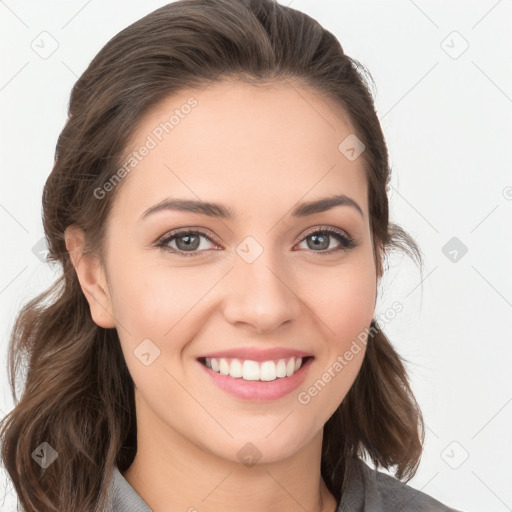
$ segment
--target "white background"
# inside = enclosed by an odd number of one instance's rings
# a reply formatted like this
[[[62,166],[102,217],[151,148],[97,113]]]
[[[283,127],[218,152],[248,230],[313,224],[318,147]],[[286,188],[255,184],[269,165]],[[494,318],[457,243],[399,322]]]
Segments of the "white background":
[[[427,426],[425,449],[420,467],[410,484],[452,507],[466,511],[504,512],[512,509],[512,471],[507,461],[511,453],[512,389],[510,376],[512,300],[511,255],[512,177],[510,170],[512,139],[512,58],[512,0],[452,1],[403,0],[389,1],[292,0],[289,5],[310,15],[338,37],[347,54],[364,63],[376,81],[376,103],[390,151],[392,167],[391,216],[417,240],[425,256],[424,281],[408,258],[392,258],[377,309],[384,312],[397,299],[405,308],[384,330],[407,361],[413,389],[422,408]],[[93,57],[114,34],[167,1],[76,0],[0,1],[0,129],[2,178],[0,192],[1,257],[0,266],[1,338],[0,405],[2,417],[13,406],[6,375],[7,341],[17,311],[24,302],[48,286],[57,274],[31,252],[43,235],[41,220],[41,193],[51,169],[56,141],[65,121],[70,89]],[[455,236],[469,249],[454,263],[441,250]],[[9,485],[0,496],[0,510],[15,511],[15,494]],[[47,49],[55,39],[58,49],[45,59],[33,49],[44,38]]]

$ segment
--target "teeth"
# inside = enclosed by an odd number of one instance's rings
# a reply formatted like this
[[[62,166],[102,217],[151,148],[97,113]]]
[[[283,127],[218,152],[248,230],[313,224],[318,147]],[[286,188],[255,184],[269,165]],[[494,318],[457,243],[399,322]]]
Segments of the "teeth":
[[[284,359],[280,359],[277,364],[276,367],[276,375],[278,378],[282,378],[287,376],[287,371],[286,363]]]
[[[221,358],[219,362],[220,373],[223,375],[228,375],[230,370],[230,367],[226,359]]]
[[[294,359],[290,359],[287,364],[286,369],[286,374],[288,377],[292,375],[294,375],[293,374],[295,370],[295,363]]]
[[[230,370],[229,375],[234,378],[239,378],[243,376],[243,370],[242,363],[237,359],[233,359],[231,362]]]
[[[259,363],[251,360],[245,360],[221,358],[205,358],[205,365],[214,371],[223,375],[228,375],[234,378],[240,378],[250,381],[258,380],[263,381],[271,381],[280,378],[289,377],[299,370],[302,364],[302,358],[297,358],[293,357],[288,359],[280,359],[276,361],[270,360]]]
[[[266,361],[261,364],[260,371],[260,380],[264,381],[268,381],[275,380],[277,376],[276,373],[276,364],[272,361]]]
[[[243,364],[243,371],[242,378],[245,380],[259,380],[260,375],[260,371],[258,363],[254,361],[249,360],[245,360]],[[223,359],[220,360],[223,361]]]

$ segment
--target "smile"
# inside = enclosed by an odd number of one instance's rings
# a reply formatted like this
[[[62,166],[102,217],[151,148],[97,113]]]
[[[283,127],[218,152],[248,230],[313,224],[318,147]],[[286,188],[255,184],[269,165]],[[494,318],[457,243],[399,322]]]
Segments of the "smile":
[[[211,358],[207,357],[199,360],[208,368],[222,375],[228,375],[234,378],[240,378],[247,381],[272,381],[279,378],[291,377],[295,372],[299,370],[307,358],[297,357],[283,358],[275,360],[269,360],[260,362],[251,360],[242,360],[235,358]]]
[[[230,358],[226,357],[218,358],[202,357],[197,359],[200,367],[206,374],[210,382],[223,391],[237,398],[249,401],[273,401],[284,397],[300,386],[306,377],[307,372],[315,358],[311,356],[304,357],[291,357],[258,361],[248,359]]]

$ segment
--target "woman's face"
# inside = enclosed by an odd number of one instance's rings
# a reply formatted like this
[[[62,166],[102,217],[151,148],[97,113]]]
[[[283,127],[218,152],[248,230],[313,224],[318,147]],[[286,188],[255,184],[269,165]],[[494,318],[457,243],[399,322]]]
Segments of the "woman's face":
[[[369,220],[366,180],[358,142],[333,105],[314,92],[284,83],[257,87],[247,84],[222,82],[200,91],[184,91],[165,100],[142,121],[128,149],[131,155],[108,221],[105,262],[107,309],[118,332],[127,366],[135,383],[139,431],[158,438],[161,447],[170,432],[206,452],[236,462],[257,458],[262,463],[286,458],[313,440],[345,397],[360,368],[365,349],[354,350],[354,340],[369,327],[374,312],[377,282]],[[342,205],[312,207],[307,204],[336,196],[347,196]],[[91,307],[100,318],[100,301],[91,301]],[[302,368],[292,375],[299,356],[304,355]],[[171,201],[189,201],[182,208],[172,207]],[[198,201],[210,206],[190,206]],[[170,240],[167,235],[181,233]]]

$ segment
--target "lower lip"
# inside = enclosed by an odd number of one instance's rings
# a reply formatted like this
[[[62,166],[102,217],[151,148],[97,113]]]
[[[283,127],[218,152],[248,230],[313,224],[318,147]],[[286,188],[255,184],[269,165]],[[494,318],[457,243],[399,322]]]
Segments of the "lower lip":
[[[214,384],[224,391],[238,398],[253,401],[271,401],[279,399],[287,395],[300,386],[304,380],[307,372],[314,358],[310,357],[291,377],[277,378],[272,381],[247,381],[241,378],[234,378],[228,375],[223,375],[208,368],[197,360],[197,362]]]

